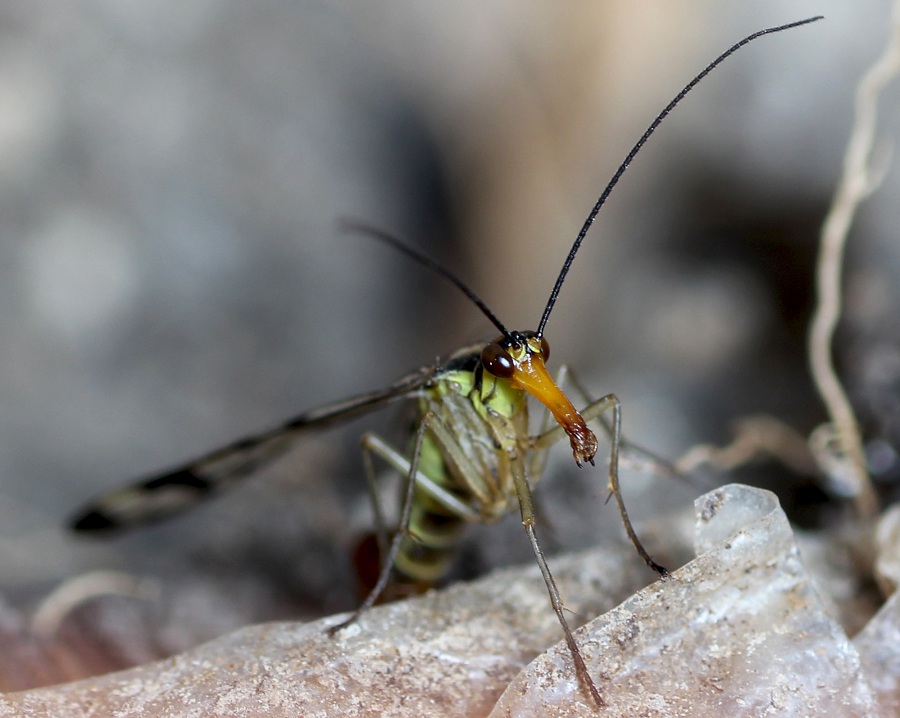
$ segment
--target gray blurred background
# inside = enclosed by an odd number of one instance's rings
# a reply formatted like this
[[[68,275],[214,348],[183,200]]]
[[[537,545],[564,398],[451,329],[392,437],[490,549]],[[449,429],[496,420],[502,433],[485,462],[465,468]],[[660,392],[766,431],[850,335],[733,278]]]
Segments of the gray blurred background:
[[[888,2],[651,3],[351,2],[49,0],[5,3],[0,11],[0,587],[8,603],[26,610],[67,576],[109,567],[174,583],[182,610],[194,585],[220,602],[201,637],[247,621],[348,608],[356,601],[347,557],[353,531],[367,523],[357,436],[365,427],[402,437],[403,422],[391,412],[312,438],[259,481],[176,521],[107,543],[77,540],[61,529],[75,507],[102,490],[167,467],[324,402],[375,388],[495,331],[464,298],[401,256],[364,238],[339,234],[336,221],[350,215],[392,232],[433,254],[462,275],[509,326],[534,329],[571,240],[613,170],[658,110],[708,61],[749,32],[822,12],[825,22],[757,41],[711,75],[667,121],[632,167],[584,245],[547,328],[554,364],[568,362],[594,394],[618,393],[628,437],[672,459],[697,441],[725,442],[733,418],[768,411],[805,434],[825,417],[807,374],[804,346],[818,231],[837,178],[851,119],[854,83],[884,45]],[[848,317],[837,352],[885,485],[896,480],[900,383],[898,340],[898,172],[892,168],[855,228],[848,260]],[[594,500],[585,519],[570,526],[564,510],[604,493],[603,471],[576,474],[563,447],[542,495],[554,549],[595,541],[600,521],[618,532],[616,512]],[[497,563],[530,560],[515,515],[503,527],[474,532],[482,548],[466,548],[467,576]],[[696,490],[682,488],[633,505],[637,518],[687,508]],[[881,112],[884,158],[899,129],[896,88]],[[769,484],[799,480],[768,468]],[[826,499],[811,488],[797,510]]]

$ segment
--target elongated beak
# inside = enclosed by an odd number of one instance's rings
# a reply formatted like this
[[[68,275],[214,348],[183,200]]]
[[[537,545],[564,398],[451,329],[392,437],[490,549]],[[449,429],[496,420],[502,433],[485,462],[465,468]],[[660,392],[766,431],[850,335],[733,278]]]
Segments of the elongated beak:
[[[521,361],[516,362],[516,368],[509,380],[514,386],[527,392],[547,407],[569,437],[576,463],[580,466],[585,462],[592,463],[598,448],[597,438],[568,398],[555,382],[548,371],[542,357],[537,354],[527,353]]]

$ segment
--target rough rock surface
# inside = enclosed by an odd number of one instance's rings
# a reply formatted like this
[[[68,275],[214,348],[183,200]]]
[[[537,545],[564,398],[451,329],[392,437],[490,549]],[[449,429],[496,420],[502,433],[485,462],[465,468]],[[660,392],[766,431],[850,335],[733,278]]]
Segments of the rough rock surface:
[[[650,578],[628,546],[616,545],[551,562],[574,618],[604,613],[578,632],[578,641],[606,702],[603,716],[889,716],[897,713],[900,617],[894,597],[852,643],[813,587],[788,522],[771,493],[733,484],[705,495],[696,502],[696,558],[674,573],[670,580],[639,588]],[[370,611],[357,624],[330,638],[324,631],[338,616],[307,624],[269,624],[247,628],[170,659],[115,674],[0,697],[0,716],[44,717],[115,716],[531,716],[596,715],[596,711],[576,681],[569,652],[557,642],[561,634],[536,568],[499,572],[480,581]]]

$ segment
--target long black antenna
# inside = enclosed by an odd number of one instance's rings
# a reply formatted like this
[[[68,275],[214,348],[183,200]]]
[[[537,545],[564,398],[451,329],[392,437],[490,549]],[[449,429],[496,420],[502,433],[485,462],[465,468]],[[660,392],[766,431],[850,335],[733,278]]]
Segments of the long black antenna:
[[[343,218],[339,224],[343,231],[360,233],[380,241],[390,246],[449,281],[464,293],[500,331],[505,338],[511,338],[511,333],[487,306],[484,301],[455,274],[437,261],[402,242],[394,236],[382,230],[362,222],[348,218]]]
[[[592,225],[598,213],[621,178],[636,156],[660,124],[691,90],[722,62],[741,48],[759,37],[808,24],[820,20],[824,16],[817,16],[811,18],[759,31],[750,35],[734,45],[720,55],[684,87],[676,96],[657,116],[633,147],[618,168],[599,198],[585,221],[572,246],[552,290],[536,332],[538,337],[542,336],[546,324],[557,299],[563,283],[586,234]]]

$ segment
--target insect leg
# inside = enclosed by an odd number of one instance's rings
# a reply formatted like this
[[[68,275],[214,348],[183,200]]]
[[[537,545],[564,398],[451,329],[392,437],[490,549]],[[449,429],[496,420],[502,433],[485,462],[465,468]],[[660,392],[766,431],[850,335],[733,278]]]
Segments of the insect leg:
[[[386,556],[388,548],[388,534],[380,499],[374,465],[372,458],[373,449],[371,448],[373,443],[380,440],[376,435],[366,432],[361,436],[360,443],[368,489],[375,523],[378,552],[378,556]]]
[[[612,407],[612,432],[610,446],[609,473],[609,490],[615,498],[625,530],[632,543],[647,565],[664,578],[668,577],[669,573],[664,567],[655,562],[643,546],[635,531],[628,515],[620,489],[618,473],[619,455],[619,450],[621,442],[621,405],[617,397],[613,394],[609,394],[586,408],[583,415],[588,421],[603,414],[608,408]]]
[[[629,517],[621,493],[618,474],[619,452],[623,442],[621,436],[621,405],[615,394],[608,394],[589,405],[581,412],[586,421],[597,419],[608,410],[612,408],[612,420],[610,430],[610,449],[608,489],[616,501],[625,531],[635,548],[646,564],[664,578],[669,575],[668,570],[655,562],[640,541]],[[563,434],[562,428],[558,426],[533,439],[532,445],[536,451],[544,448],[561,439]]]
[[[522,522],[540,569],[551,600],[551,604],[563,630],[566,642],[575,663],[576,675],[588,690],[597,705],[603,707],[605,703],[598,689],[590,676],[587,667],[565,615],[565,607],[556,584],[537,538],[534,525],[535,521],[531,491],[524,469],[524,465],[520,457],[511,457],[510,463],[517,496],[519,500]]]
[[[389,545],[385,536],[386,551],[382,551],[383,561],[377,581],[362,603],[347,620],[329,628],[328,632],[332,634],[356,621],[360,615],[374,605],[388,584],[404,538],[410,537],[410,520],[417,488],[461,519],[472,522],[480,520],[478,513],[419,471],[419,463],[426,432],[433,429],[436,422],[433,414],[427,413],[422,419],[416,432],[412,453],[409,459],[375,434],[367,433],[361,439],[368,473],[371,469],[370,486],[374,494],[373,501],[378,508],[377,512],[381,514],[371,459],[372,455],[378,456],[390,466],[406,475],[406,483],[398,528]],[[383,530],[383,514],[381,520]]]
[[[413,451],[410,459],[404,498],[401,512],[400,525],[392,540],[376,583],[365,599],[349,618],[334,626],[328,628],[327,632],[331,635],[357,621],[361,614],[373,606],[389,582],[392,568],[403,539],[407,532],[411,513],[419,461],[422,445],[431,415],[427,414],[420,423],[416,433]],[[378,448],[384,444],[379,441],[370,443],[374,435],[368,434],[363,437],[364,450],[379,453]],[[396,458],[389,452],[392,459]],[[387,463],[392,463],[390,458]]]
[[[620,449],[623,454],[630,455],[635,463],[659,475],[677,478],[691,485],[695,485],[694,481],[676,468],[673,462],[659,456],[653,452],[636,444],[624,436],[620,436]],[[562,387],[567,383],[573,388],[585,405],[593,405],[594,399],[581,382],[575,372],[567,365],[563,365],[560,369],[557,376],[557,384]],[[602,414],[596,418],[609,439],[613,440],[613,428]],[[711,488],[704,485],[703,490]]]
[[[440,504],[454,513],[464,520],[471,522],[478,522],[482,520],[479,514],[470,506],[448,491],[417,469],[413,473],[412,460],[393,447],[378,435],[367,433],[362,437],[364,451],[376,455],[392,468],[408,477],[412,477],[416,486]],[[428,422],[428,429],[436,428],[431,418]]]

